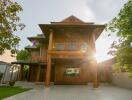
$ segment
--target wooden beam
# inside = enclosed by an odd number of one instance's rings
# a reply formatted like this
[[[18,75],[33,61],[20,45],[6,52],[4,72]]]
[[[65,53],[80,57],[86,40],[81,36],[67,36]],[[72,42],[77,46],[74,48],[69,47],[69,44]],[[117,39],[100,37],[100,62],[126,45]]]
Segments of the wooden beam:
[[[55,59],[87,59],[85,55],[52,55],[52,58]]]
[[[77,51],[58,51],[52,50],[54,51],[50,51],[47,53],[54,54],[58,54],[63,55],[61,54],[66,55],[86,55],[86,53],[79,51],[81,50]]]

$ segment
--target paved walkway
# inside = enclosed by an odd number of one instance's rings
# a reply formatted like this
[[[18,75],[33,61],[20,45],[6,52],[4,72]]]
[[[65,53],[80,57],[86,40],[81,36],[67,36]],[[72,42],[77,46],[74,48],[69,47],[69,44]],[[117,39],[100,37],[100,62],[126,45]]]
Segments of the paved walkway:
[[[92,88],[92,85],[54,85],[49,88],[46,88],[42,85],[26,84],[25,86],[24,84],[21,86],[26,87],[32,87],[33,89],[29,91],[22,93],[16,95],[5,99],[6,100],[132,100],[132,90],[121,88],[113,86],[106,84],[101,85],[99,88],[95,89]]]

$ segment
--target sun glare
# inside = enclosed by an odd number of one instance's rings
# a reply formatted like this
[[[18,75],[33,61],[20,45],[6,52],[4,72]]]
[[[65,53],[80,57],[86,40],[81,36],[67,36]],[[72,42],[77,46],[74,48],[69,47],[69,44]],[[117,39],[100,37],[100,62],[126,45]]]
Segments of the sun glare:
[[[100,62],[104,60],[103,56],[100,56],[100,55],[96,53],[94,56],[94,58],[98,61],[96,62]]]

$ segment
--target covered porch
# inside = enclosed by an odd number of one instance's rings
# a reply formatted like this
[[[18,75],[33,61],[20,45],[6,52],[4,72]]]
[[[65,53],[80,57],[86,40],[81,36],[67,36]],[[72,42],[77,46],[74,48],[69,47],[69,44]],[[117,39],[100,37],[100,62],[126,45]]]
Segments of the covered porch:
[[[35,83],[40,82],[44,82],[45,80],[46,72],[47,62],[39,63],[41,62],[36,62],[22,61],[15,61],[17,62],[12,62],[12,64],[16,64],[20,65],[20,67],[18,77],[18,81],[22,81],[35,82]]]

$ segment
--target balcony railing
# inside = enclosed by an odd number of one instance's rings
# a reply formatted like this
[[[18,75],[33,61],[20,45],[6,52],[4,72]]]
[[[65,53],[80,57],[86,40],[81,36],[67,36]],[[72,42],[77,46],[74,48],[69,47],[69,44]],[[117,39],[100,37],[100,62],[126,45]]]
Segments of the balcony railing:
[[[53,50],[58,51],[79,51],[83,49],[87,49],[88,46],[87,43],[55,43],[53,47]]]
[[[53,49],[51,50],[58,51],[78,51],[87,50],[88,46],[88,44],[84,42],[85,43],[56,43],[53,45]]]
[[[47,60],[47,56],[45,55],[46,56],[41,55],[38,55],[34,56],[30,58],[31,62],[46,62]]]
[[[47,61],[47,57],[41,56],[43,57],[31,58],[31,62],[46,62]]]

